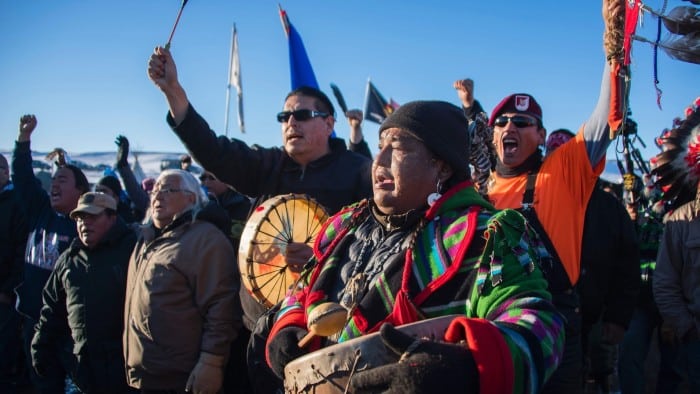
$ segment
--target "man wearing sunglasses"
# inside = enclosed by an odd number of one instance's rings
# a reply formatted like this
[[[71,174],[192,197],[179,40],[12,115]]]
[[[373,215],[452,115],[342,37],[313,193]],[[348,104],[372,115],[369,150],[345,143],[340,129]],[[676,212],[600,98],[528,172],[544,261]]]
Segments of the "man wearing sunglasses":
[[[335,213],[343,206],[370,196],[372,192],[370,173],[371,160],[347,150],[343,140],[331,137],[335,122],[335,111],[329,98],[318,89],[307,87],[298,88],[288,94],[281,112],[277,114],[277,120],[281,123],[282,147],[265,148],[257,145],[249,146],[242,141],[217,135],[191,105],[184,89],[178,81],[176,66],[170,52],[165,48],[157,47],[149,59],[148,76],[164,94],[170,109],[166,120],[197,162],[223,182],[230,185],[243,194],[262,200],[282,193],[306,193],[315,199],[331,213]]]
[[[588,200],[605,163],[605,153],[610,143],[609,130],[617,131],[622,122],[622,112],[615,104],[620,103],[622,93],[618,87],[621,80],[620,70],[623,34],[625,2],[621,0],[603,0],[602,12],[605,23],[605,50],[608,60],[605,66],[599,99],[593,112],[574,138],[543,159],[540,148],[545,142],[546,130],[543,124],[542,109],[533,96],[523,93],[512,94],[503,99],[493,111],[488,124],[493,127],[493,140],[497,157],[496,169],[488,191],[489,198],[498,209],[509,208],[519,209],[538,230],[552,258],[551,264],[542,267],[548,280],[553,302],[557,308],[567,319],[565,352],[560,366],[543,389],[543,393],[581,393],[582,350],[581,345],[581,319],[579,302],[574,289],[579,279],[581,249],[584,218]]]
[[[296,88],[286,96],[282,110],[276,117],[281,125],[282,147],[248,146],[245,142],[217,135],[191,105],[184,89],[178,81],[176,65],[169,50],[158,46],[149,59],[148,76],[164,94],[170,110],[166,120],[197,162],[223,182],[230,185],[242,194],[255,198],[255,206],[273,196],[289,193],[305,194],[313,198],[332,215],[342,207],[372,196],[371,172],[371,158],[347,150],[344,140],[332,137],[335,121],[335,111],[329,98],[318,89],[307,87]],[[287,244],[285,257],[288,264],[299,270],[312,256],[312,249],[300,241]],[[256,321],[265,310],[242,286],[241,299],[245,315],[244,326],[252,332]],[[264,383],[275,380],[275,375],[251,372],[251,376]],[[270,392],[270,388],[258,388],[262,392]]]

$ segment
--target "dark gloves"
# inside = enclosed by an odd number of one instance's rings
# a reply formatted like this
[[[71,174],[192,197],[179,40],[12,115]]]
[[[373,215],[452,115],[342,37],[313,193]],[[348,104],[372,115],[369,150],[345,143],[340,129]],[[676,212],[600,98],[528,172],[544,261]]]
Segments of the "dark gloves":
[[[48,355],[49,350],[46,348],[45,344],[40,341],[40,336],[36,334],[32,337],[31,348],[31,358],[32,366],[36,374],[41,377],[45,377],[49,367],[51,363],[48,359],[49,353]]]
[[[397,330],[389,324],[384,324],[380,330],[380,335],[386,347],[401,357],[399,362],[356,373],[351,379],[351,393],[374,393],[378,392],[393,393],[433,393],[438,392],[461,393],[479,393],[479,380],[477,367],[470,351],[462,346],[448,343],[425,340],[418,340]]]
[[[225,362],[225,356],[221,355],[216,355],[204,352],[201,352],[197,363],[191,373],[186,384],[186,392],[190,392],[197,394],[218,393],[221,388],[223,383]]]
[[[119,135],[115,140],[115,144],[118,146],[117,157],[116,156],[117,167],[123,167],[128,166],[129,142],[127,138],[123,135]]]
[[[284,380],[284,367],[291,361],[309,352],[308,351],[298,347],[298,343],[309,331],[296,326],[290,326],[282,329],[268,342],[267,346],[268,358],[270,366],[277,376]]]

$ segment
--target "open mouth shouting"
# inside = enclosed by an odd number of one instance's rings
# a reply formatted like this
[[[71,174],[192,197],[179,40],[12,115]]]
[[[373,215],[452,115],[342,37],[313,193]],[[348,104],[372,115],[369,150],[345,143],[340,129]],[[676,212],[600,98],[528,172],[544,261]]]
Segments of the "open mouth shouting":
[[[518,139],[512,136],[507,135],[503,137],[501,143],[504,156],[512,156],[518,153],[517,152],[519,147],[519,143]]]
[[[52,203],[55,203],[60,201],[62,196],[60,189],[56,188],[52,188],[50,192],[50,199]]]
[[[374,188],[382,190],[393,190],[395,186],[393,178],[386,174],[380,171],[376,171],[374,177]]]

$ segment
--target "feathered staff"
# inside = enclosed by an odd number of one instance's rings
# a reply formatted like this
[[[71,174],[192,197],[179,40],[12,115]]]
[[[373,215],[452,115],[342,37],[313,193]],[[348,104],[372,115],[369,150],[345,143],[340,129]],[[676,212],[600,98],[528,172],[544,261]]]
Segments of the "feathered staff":
[[[697,64],[700,64],[700,9],[689,6],[679,6],[672,9],[669,13],[665,15],[661,12],[655,11],[644,5],[642,9],[659,18],[660,21],[671,34],[667,39],[663,40],[652,41],[640,36],[633,36],[634,39],[643,42],[648,43],[663,50],[672,58],[679,60]]]
[[[658,18],[657,33],[654,41],[645,38],[634,34],[634,30],[626,32],[626,44],[634,40],[651,44],[654,52],[653,60],[654,78],[654,83],[657,95],[657,104],[661,109],[661,99],[662,91],[659,89],[657,51],[659,47],[672,58],[700,65],[700,9],[689,6],[678,6],[665,15],[666,0],[660,11],[656,11],[641,3],[641,0],[631,0],[627,3],[630,8],[630,3],[634,3],[634,8],[640,9],[653,15]],[[671,33],[670,37],[662,41],[661,37],[662,25]],[[698,0],[689,0],[694,4],[700,4]]]
[[[666,210],[672,210],[694,199],[697,192],[698,181],[700,177],[700,96],[685,111],[686,118],[682,120],[678,119],[674,120],[674,128],[670,130],[664,130],[656,142],[663,151],[650,160],[652,168],[651,174],[655,177],[655,185],[661,189],[663,193],[662,197]]]
[[[613,99],[608,120],[609,127],[611,140],[624,131],[628,109],[631,80],[630,70],[631,48],[628,37],[634,32],[636,25],[636,14],[638,10],[638,0],[632,2],[624,0],[610,0],[604,3],[604,14],[605,30],[603,40],[604,48],[607,59],[611,67],[611,95]],[[624,12],[620,12],[621,9],[618,2],[625,2]]]

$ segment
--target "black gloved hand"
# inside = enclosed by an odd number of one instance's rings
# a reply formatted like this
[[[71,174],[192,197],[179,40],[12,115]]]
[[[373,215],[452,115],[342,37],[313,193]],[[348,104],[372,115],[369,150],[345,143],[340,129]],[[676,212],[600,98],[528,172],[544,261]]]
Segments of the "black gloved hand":
[[[309,352],[298,347],[298,343],[309,331],[295,326],[290,326],[282,329],[267,343],[268,350],[268,354],[270,365],[275,374],[282,379],[284,379],[284,367],[291,361]]]
[[[120,167],[128,166],[129,142],[127,138],[122,135],[120,135],[116,138],[115,143],[118,147],[117,155],[116,158],[117,166]]]
[[[380,330],[381,338],[386,347],[403,358],[398,362],[357,373],[351,377],[350,388],[352,393],[374,393],[378,392],[391,393],[433,393],[438,392],[461,393],[479,393],[479,377],[475,362],[469,350],[462,346],[441,342],[421,340],[415,345],[416,339],[397,330],[389,324],[384,324]]]
[[[40,342],[39,336],[35,334],[32,340],[31,345],[31,360],[34,371],[37,375],[41,377],[45,377],[49,367],[50,363],[47,359],[48,355],[47,352],[49,351],[44,344]]]

